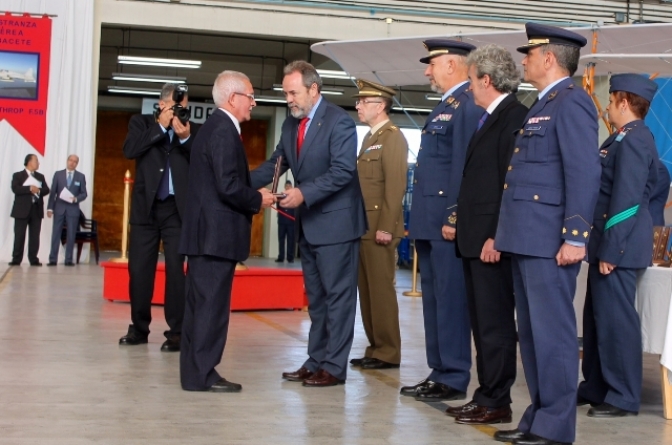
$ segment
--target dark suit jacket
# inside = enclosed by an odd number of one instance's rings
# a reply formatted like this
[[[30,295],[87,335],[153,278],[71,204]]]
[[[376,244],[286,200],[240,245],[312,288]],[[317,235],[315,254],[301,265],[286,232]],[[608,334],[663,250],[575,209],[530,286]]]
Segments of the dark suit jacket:
[[[517,100],[515,94],[510,94],[499,104],[472,138],[467,151],[458,200],[457,225],[457,243],[460,255],[469,258],[479,258],[483,245],[488,238],[494,239],[496,232],[504,181],[518,131],[523,125],[528,109]]]
[[[266,161],[251,173],[252,187],[256,189],[270,183],[273,178],[275,163],[278,156],[283,156],[282,174],[291,167],[296,185],[302,193],[305,201],[298,207],[297,220],[307,241],[314,245],[326,245],[350,241],[360,238],[367,230],[366,215],[357,170],[357,145],[355,125],[353,121],[344,110],[322,98],[306,134],[299,159],[297,159],[296,145],[299,120],[290,116],[283,122],[281,139],[270,160]]]
[[[664,212],[667,202],[670,190],[670,174],[666,166],[657,158],[657,168],[658,178],[657,183],[649,202],[649,211],[651,215],[654,226],[664,226],[665,224]]]
[[[71,184],[68,189],[76,198],[76,203],[67,202],[59,198],[60,194],[63,189],[67,187],[67,170],[65,169],[56,172],[53,177],[51,191],[48,202],[47,209],[53,211],[57,214],[61,214],[66,213],[72,216],[77,216],[80,214],[79,203],[85,200],[88,196],[86,186],[85,175],[78,171],[74,170]]]
[[[33,201],[29,186],[23,185],[29,175],[25,169],[13,174],[11,187],[15,197],[11,213],[11,217],[16,218],[28,218]],[[44,197],[48,195],[50,190],[43,175],[38,172],[34,172],[34,177],[43,184],[40,190],[38,205],[39,218],[44,218]]]
[[[182,145],[177,137],[173,136],[170,146],[168,146],[166,137],[160,125],[152,115],[134,115],[129,122],[129,131],[123,146],[124,156],[128,159],[136,159],[136,169],[133,189],[130,220],[130,224],[150,224],[150,213],[163,173],[166,162],[166,157],[170,155],[170,162],[173,185],[178,211],[184,217],[184,209],[187,199],[186,190],[189,171],[189,161],[191,147],[198,129],[196,124],[191,123],[191,137]]]
[[[255,188],[251,188],[248,162],[240,136],[231,118],[218,108],[208,119],[196,136],[192,146],[191,165],[186,196],[187,201],[183,220],[180,253],[187,255],[208,255],[236,261],[243,261],[249,257],[252,216],[261,210],[261,195]]]

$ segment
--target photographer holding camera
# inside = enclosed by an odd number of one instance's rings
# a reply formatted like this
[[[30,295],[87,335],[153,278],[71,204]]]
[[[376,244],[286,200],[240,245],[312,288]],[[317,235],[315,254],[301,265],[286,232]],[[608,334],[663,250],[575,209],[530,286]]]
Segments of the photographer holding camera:
[[[164,333],[166,339],[160,350],[167,352],[179,351],[184,310],[185,290],[184,256],[178,253],[184,207],[186,199],[190,151],[196,128],[189,122],[190,114],[187,104],[187,85],[165,84],[162,89],[158,107],[153,115],[134,115],[129,122],[129,130],[123,147],[124,157],[135,160],[136,170],[132,197],[130,221],[131,226],[129,246],[129,291],[131,306],[131,324],[126,335],[119,340],[119,345],[135,345],[147,343],[151,318],[151,306],[160,242],[163,241],[166,277],[164,311],[169,330]]]

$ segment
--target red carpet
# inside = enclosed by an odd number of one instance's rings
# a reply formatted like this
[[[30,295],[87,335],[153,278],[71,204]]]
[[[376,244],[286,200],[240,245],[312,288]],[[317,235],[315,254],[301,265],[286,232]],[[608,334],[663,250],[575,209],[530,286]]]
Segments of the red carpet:
[[[271,268],[252,268],[242,271],[236,271],[233,283],[231,310],[300,309],[307,305],[304,291],[302,271],[293,269]],[[101,265],[104,269],[104,277],[103,298],[110,301],[129,301],[129,287],[128,267],[127,263],[102,262]],[[164,263],[158,263],[152,304],[164,304],[165,277]]]

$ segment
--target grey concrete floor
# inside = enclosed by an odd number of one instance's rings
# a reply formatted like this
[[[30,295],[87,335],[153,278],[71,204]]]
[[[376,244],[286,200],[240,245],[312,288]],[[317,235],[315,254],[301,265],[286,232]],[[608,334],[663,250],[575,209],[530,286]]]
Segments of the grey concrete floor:
[[[159,350],[166,327],[161,307],[155,306],[149,345],[122,348],[117,343],[129,325],[129,305],[102,300],[103,270],[94,264],[52,268],[23,266],[10,268],[0,265],[0,349],[0,444],[358,444],[493,444],[494,427],[459,426],[443,413],[446,404],[426,404],[399,396],[398,389],[403,384],[413,384],[428,375],[424,352],[421,299],[401,296],[401,292],[410,288],[410,272],[401,270],[397,277],[403,345],[403,356],[401,369],[380,371],[350,370],[346,385],[323,389],[305,388],[299,384],[281,381],[280,372],[296,369],[304,361],[310,320],[304,311],[237,312],[232,315],[227,348],[218,371],[227,378],[244,386],[241,394],[196,393],[181,391],[179,384],[178,354],[163,353]],[[586,417],[587,407],[579,407],[577,444],[672,444],[672,422],[663,419],[658,356],[645,355],[643,406],[639,416],[613,420],[596,420]],[[514,423],[496,428],[514,428],[529,400],[521,366],[513,391]],[[358,319],[352,356],[360,356],[367,344],[362,327]],[[249,265],[275,265],[272,260],[250,259]],[[477,378],[472,374],[471,395]],[[301,267],[298,263],[281,267]]]

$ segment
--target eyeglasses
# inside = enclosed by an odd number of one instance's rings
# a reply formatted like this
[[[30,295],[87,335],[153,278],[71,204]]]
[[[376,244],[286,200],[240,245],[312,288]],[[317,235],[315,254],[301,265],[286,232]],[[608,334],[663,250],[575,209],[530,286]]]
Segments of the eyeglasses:
[[[379,104],[383,102],[379,101],[370,101],[364,100],[366,99],[360,100],[359,99],[355,101],[355,104],[356,106],[360,104]]]
[[[233,94],[245,96],[250,99],[250,100],[255,101],[255,97],[254,94],[249,93],[245,93],[235,92]]]

